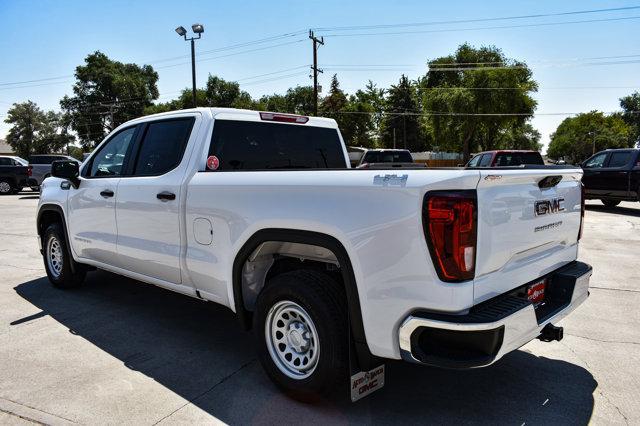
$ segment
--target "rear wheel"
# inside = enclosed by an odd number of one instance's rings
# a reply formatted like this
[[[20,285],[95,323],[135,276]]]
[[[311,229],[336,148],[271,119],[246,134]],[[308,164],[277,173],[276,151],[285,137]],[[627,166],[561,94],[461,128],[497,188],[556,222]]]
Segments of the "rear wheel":
[[[271,279],[258,297],[254,319],[254,331],[260,361],[272,381],[293,398],[306,401],[321,395],[327,395],[346,383],[348,376],[348,322],[344,290],[339,284],[327,275],[320,272],[309,270],[297,270],[278,275]]]
[[[12,194],[15,190],[15,189],[12,184],[8,179],[3,178],[1,179],[0,180],[0,195],[5,195]]]
[[[605,207],[610,208],[616,207],[620,202],[619,200],[603,199],[602,202],[603,203]]]
[[[49,225],[44,234],[43,241],[43,258],[47,275],[50,281],[55,287],[62,288],[71,288],[80,286],[83,282],[86,274],[86,267],[74,261],[69,255],[64,230],[60,223],[54,223]]]

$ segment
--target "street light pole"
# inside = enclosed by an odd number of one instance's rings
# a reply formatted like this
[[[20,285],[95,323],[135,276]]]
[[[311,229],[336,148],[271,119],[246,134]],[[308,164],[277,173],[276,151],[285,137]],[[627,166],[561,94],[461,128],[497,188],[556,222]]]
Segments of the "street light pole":
[[[193,32],[198,36],[188,38],[186,29],[181,26],[175,29],[176,33],[180,36],[184,38],[185,41],[190,41],[191,47],[192,76],[192,97],[193,107],[197,107],[196,75],[195,62],[195,40],[200,39],[204,30],[203,24],[193,24],[192,27]]]
[[[193,106],[197,108],[196,83],[196,77],[195,54],[195,43],[194,38],[190,38],[191,47],[191,51],[192,73],[192,92]]]

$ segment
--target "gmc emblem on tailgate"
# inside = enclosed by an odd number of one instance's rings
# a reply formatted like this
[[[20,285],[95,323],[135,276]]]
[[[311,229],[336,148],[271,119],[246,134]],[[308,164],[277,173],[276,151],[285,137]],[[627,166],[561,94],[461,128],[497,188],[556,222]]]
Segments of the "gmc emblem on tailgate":
[[[555,213],[561,212],[565,210],[564,205],[564,198],[555,198],[553,199],[536,201],[534,205],[535,216],[537,216]]]

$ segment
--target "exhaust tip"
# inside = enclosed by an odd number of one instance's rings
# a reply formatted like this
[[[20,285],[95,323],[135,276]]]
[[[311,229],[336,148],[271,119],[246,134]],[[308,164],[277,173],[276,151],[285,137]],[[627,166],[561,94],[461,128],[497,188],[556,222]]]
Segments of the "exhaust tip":
[[[563,327],[559,327],[549,323],[542,330],[540,336],[538,336],[538,339],[544,342],[559,341],[563,340]]]

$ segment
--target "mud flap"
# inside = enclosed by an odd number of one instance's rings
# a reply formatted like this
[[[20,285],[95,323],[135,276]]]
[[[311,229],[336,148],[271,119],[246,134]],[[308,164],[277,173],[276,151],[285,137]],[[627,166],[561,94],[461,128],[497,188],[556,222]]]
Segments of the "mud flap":
[[[385,365],[380,358],[371,355],[365,343],[355,341],[351,332],[351,327],[349,327],[349,354],[350,376],[349,387],[350,385],[350,396],[352,403],[361,399],[384,386],[385,382]]]
[[[368,371],[361,371],[351,375],[350,386],[351,401],[355,402],[375,391],[382,388],[385,382],[385,365],[383,364]]]

